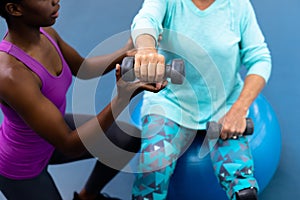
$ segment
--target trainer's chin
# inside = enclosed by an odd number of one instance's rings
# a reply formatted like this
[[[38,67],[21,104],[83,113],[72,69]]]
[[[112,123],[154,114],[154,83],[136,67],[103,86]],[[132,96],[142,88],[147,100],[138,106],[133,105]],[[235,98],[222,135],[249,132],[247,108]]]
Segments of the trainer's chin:
[[[55,24],[56,22],[56,20],[52,20],[51,23],[46,24],[43,26],[41,27],[49,27]]]
[[[51,18],[51,19],[48,24],[43,27],[50,26],[51,26],[55,24],[56,23],[56,19],[58,18]]]
[[[52,22],[52,26],[56,21],[56,20],[59,16],[58,12],[57,12],[51,15]]]

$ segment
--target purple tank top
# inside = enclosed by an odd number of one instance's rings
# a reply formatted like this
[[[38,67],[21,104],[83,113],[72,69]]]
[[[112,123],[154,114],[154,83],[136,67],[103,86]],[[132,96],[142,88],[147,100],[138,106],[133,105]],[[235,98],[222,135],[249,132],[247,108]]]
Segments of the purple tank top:
[[[28,127],[28,126],[14,110],[4,105],[0,104],[4,117],[3,121],[0,128],[0,174],[8,178],[15,179],[23,179],[32,178],[40,174],[47,164],[54,150],[54,147]],[[57,77],[51,74],[36,60],[19,48],[8,41],[2,40],[0,44],[0,50],[9,54],[25,64],[30,69],[39,76],[42,83],[41,91],[45,97],[54,103],[63,115],[65,114],[66,104],[66,93],[72,81],[72,74],[57,44],[42,28],[40,33],[44,34],[55,47],[59,55],[62,62],[62,72]]]

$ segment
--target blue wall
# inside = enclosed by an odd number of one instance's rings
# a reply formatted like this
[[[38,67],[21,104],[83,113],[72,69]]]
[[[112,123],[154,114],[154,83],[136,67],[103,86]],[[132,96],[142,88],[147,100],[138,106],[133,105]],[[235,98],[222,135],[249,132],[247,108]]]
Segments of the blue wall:
[[[294,0],[278,1],[276,0],[251,0],[256,11],[258,20],[264,33],[273,57],[273,71],[270,80],[263,93],[273,107],[280,122],[283,142],[282,155],[279,167],[273,179],[260,198],[266,200],[298,199],[300,195],[300,184],[298,180],[300,164],[300,157],[298,153],[300,149],[300,108],[300,90],[297,83],[300,78],[300,67],[299,63],[300,51],[300,0]],[[128,30],[133,16],[137,13],[142,1],[116,0],[105,1],[93,0],[77,0],[75,1],[61,1],[61,7],[60,16],[55,26],[62,37],[79,51],[83,56],[87,56],[91,50],[103,41],[118,33]],[[65,199],[69,199],[73,189],[80,189],[91,166],[89,160],[79,164],[69,165],[51,168],[56,180],[60,182],[59,186]],[[99,94],[102,98],[99,98],[99,110],[107,103],[110,91]],[[0,22],[0,35],[3,35],[6,30],[2,19]],[[119,195],[130,198],[125,194],[130,188],[130,184],[124,184],[125,191]],[[112,90],[112,80],[108,77],[106,86],[107,90]],[[68,96],[69,104],[68,111],[72,111],[71,104],[71,97],[72,93],[70,89]],[[80,169],[80,173],[75,178],[72,172]],[[118,193],[113,184],[108,190]],[[119,185],[125,179],[116,180],[115,185]],[[128,181],[132,180],[131,176],[124,174]],[[78,184],[75,182],[83,182]],[[109,53],[109,46],[107,50]]]
[[[265,89],[264,93],[277,113],[281,126],[283,145],[281,160],[278,170],[273,180],[265,192],[262,199],[298,199],[300,194],[299,187],[298,171],[300,164],[299,154],[300,142],[298,133],[300,132],[299,116],[300,112],[300,91],[297,82],[299,79],[299,63],[300,41],[299,33],[300,31],[300,21],[299,23],[300,14],[299,10],[300,6],[300,1],[296,0],[288,0],[284,2],[264,0],[259,1],[252,1],[256,10],[259,21],[268,41],[273,58],[273,71],[272,76],[268,85]]]

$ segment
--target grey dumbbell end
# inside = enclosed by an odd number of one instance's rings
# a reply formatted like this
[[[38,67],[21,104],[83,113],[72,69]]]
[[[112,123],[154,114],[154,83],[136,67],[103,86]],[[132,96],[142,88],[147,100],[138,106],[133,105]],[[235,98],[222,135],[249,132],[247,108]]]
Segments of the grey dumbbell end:
[[[212,121],[213,122],[209,122],[206,124],[206,128],[208,135],[207,135],[209,139],[215,139],[219,138],[221,131],[221,125],[216,122]]]
[[[171,79],[171,83],[176,84],[182,84],[185,76],[185,70],[184,61],[181,59],[173,59],[171,64],[170,65],[166,65],[165,74],[165,78],[169,78]]]
[[[184,80],[185,74],[185,68],[184,61],[181,59],[174,59],[172,60],[171,69],[172,67],[171,73],[169,77],[171,78],[171,82],[174,84],[182,84]]]
[[[254,132],[254,124],[251,118],[246,118],[246,129],[244,133],[244,135],[252,135]]]
[[[122,61],[121,68],[121,72],[122,78],[123,80],[128,82],[133,81],[135,80],[134,65],[134,57],[125,57]]]

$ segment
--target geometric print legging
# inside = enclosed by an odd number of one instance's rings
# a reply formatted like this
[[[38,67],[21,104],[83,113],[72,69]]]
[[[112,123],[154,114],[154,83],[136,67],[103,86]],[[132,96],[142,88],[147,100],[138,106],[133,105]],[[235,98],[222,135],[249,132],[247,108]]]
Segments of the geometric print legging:
[[[142,145],[139,157],[138,172],[132,190],[132,199],[137,200],[165,200],[167,196],[169,182],[175,168],[177,160],[192,143],[197,131],[183,127],[172,121],[160,115],[148,115],[143,118],[142,123]],[[237,139],[223,140],[219,139],[211,149],[210,155],[215,174],[221,186],[225,191],[229,199],[236,200],[235,192],[246,188],[255,187],[258,191],[258,186],[256,180],[253,175],[253,161],[246,137],[240,137]]]

